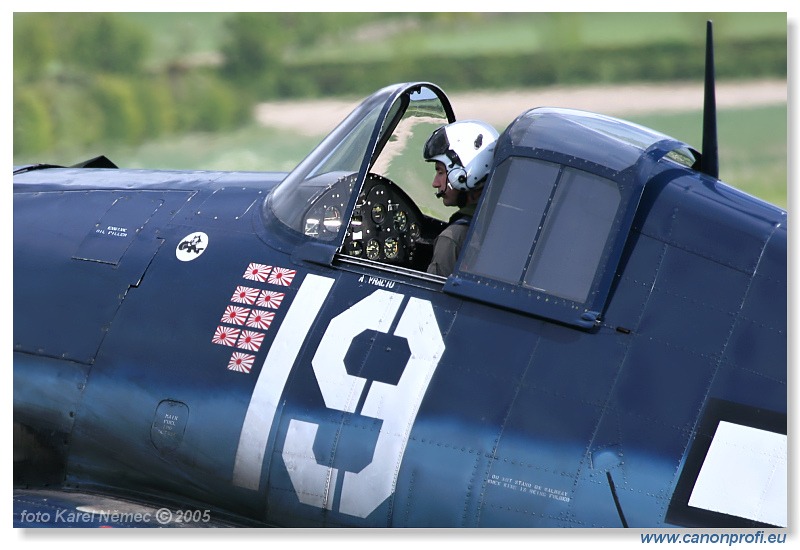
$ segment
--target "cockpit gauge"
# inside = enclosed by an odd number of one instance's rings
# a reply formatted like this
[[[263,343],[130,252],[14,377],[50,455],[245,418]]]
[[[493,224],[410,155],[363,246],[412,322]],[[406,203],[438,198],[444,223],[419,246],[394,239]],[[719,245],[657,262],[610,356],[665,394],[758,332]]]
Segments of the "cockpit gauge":
[[[376,203],[372,208],[371,213],[374,223],[378,225],[382,224],[385,218],[386,212],[384,205],[380,203]]]
[[[413,222],[409,225],[408,232],[408,233],[412,240],[416,240],[420,237],[421,233],[421,232],[420,228],[418,224],[414,222]]]
[[[372,260],[376,260],[380,257],[381,251],[381,246],[378,240],[373,238],[368,241],[366,245],[366,255],[368,259]]]
[[[304,235],[312,237],[319,237],[319,230],[320,220],[314,217],[310,217],[306,219],[304,227]]]
[[[395,228],[398,232],[402,232],[406,230],[408,219],[406,212],[402,210],[397,210],[394,215],[393,219]]]
[[[351,240],[347,242],[345,253],[349,255],[355,257],[361,257],[364,251],[363,245],[361,241],[357,240]]]
[[[336,207],[332,206],[328,206],[325,210],[323,225],[326,231],[333,233],[338,232],[342,222],[342,217],[340,211]]]
[[[385,240],[384,245],[384,253],[387,259],[393,260],[397,257],[399,250],[399,244],[398,240],[394,237],[390,237]]]

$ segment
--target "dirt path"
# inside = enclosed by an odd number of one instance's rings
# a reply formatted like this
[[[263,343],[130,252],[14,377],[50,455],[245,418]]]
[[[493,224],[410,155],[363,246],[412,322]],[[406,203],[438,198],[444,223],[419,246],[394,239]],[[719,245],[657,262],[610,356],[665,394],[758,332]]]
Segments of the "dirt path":
[[[627,115],[651,112],[676,112],[702,109],[703,100],[702,84],[642,84],[619,86],[597,86],[576,88],[556,87],[511,91],[463,93],[448,94],[458,119],[481,119],[503,128],[527,108],[542,106],[575,108],[623,117]],[[308,135],[324,135],[348,114],[361,101],[329,100],[310,100],[305,101],[271,102],[260,104],[255,111],[256,121],[265,126],[294,129]],[[787,104],[787,84],[785,80],[764,80],[737,83],[731,82],[718,82],[716,92],[717,108],[722,109],[733,107]]]

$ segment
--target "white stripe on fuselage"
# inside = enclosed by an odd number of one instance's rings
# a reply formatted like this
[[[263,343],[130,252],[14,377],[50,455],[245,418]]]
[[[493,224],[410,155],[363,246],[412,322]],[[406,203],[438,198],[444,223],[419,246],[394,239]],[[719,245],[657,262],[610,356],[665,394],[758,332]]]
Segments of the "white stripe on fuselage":
[[[269,435],[281,396],[292,368],[300,350],[333,284],[335,279],[309,274],[305,278],[284,319],[260,371],[245,417],[236,454],[233,475],[233,485],[254,490],[258,490]]]
[[[689,506],[695,507],[785,527],[787,523],[787,435],[722,421],[718,426],[688,502]]]

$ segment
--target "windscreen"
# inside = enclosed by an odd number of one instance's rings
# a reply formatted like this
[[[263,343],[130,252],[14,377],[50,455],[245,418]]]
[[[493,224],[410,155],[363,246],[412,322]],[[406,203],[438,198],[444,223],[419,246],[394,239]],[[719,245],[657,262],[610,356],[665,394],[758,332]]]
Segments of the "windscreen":
[[[366,100],[357,108],[307,157],[303,160],[271,194],[269,204],[276,216],[286,225],[295,231],[303,232],[303,216],[312,202],[343,176],[357,173],[366,155],[370,140],[385,102],[392,92],[391,88],[385,88]]]
[[[426,215],[439,219],[447,219],[452,212],[442,206],[431,185],[434,174],[434,166],[424,161],[422,153],[426,141],[435,129],[449,122],[448,111],[435,91],[425,85],[409,89],[396,97],[381,121],[381,115],[395,88],[386,88],[367,99],[293,171],[275,190],[269,198],[269,206],[281,221],[293,230],[315,238],[330,240],[339,232],[329,230],[344,223],[348,204],[359,183],[356,177],[365,161],[370,161],[369,172],[387,178],[403,189]],[[317,215],[313,205],[322,201],[330,204],[327,212]],[[370,150],[370,144],[379,123],[382,127],[374,151]],[[315,215],[306,215],[313,210]]]

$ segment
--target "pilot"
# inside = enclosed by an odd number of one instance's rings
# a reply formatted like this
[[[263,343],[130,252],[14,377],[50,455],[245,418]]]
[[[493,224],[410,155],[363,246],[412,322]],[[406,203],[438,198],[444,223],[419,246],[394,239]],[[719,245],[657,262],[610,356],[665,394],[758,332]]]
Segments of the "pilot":
[[[435,163],[435,174],[432,186],[437,190],[436,197],[442,198],[444,206],[456,206],[460,209],[450,217],[449,224],[436,238],[431,262],[427,269],[428,273],[445,276],[449,276],[453,269],[473,216],[491,165],[498,133],[491,125],[481,121],[468,120],[455,122],[441,127],[434,131],[425,144],[423,154],[425,161]]]

